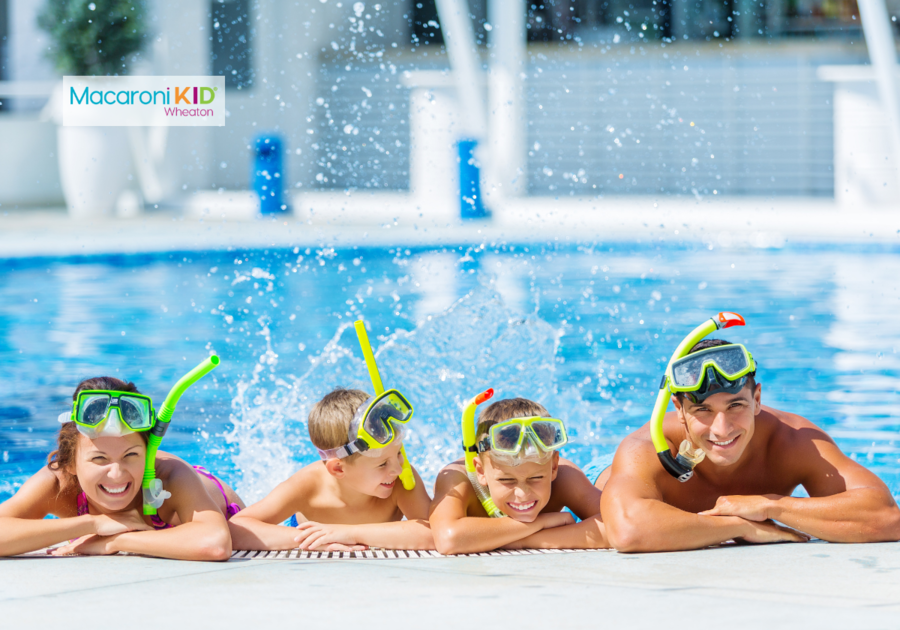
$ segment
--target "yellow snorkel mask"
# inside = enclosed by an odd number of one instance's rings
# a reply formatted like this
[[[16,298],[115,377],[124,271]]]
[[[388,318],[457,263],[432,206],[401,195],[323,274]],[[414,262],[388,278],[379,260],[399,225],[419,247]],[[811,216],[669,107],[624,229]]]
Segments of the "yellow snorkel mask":
[[[756,365],[752,357],[743,346],[736,344],[715,347],[690,355],[694,359],[683,361],[693,347],[711,333],[724,328],[746,325],[742,315],[730,312],[721,312],[696,328],[682,340],[670,359],[661,383],[651,418],[651,438],[661,463],[667,472],[682,482],[688,481],[693,475],[693,468],[702,461],[705,455],[700,449],[694,449],[689,440],[682,441],[677,457],[672,455],[663,431],[663,422],[668,404],[673,394],[679,392],[703,398],[717,392],[742,387],[747,375],[755,371]]]
[[[354,325],[374,390],[376,395],[367,400],[356,412],[349,428],[348,443],[335,449],[319,450],[319,454],[322,459],[343,458],[355,453],[367,454],[390,445],[396,440],[402,440],[402,426],[409,422],[413,415],[413,407],[401,393],[394,389],[385,391],[366,332],[364,321],[358,320]],[[407,457],[404,446],[401,441],[402,468],[399,478],[405,490],[411,490],[415,487],[416,481]]]
[[[467,402],[463,410],[461,420],[466,473],[478,498],[488,515],[493,518],[499,518],[507,516],[496,506],[486,488],[478,482],[474,461],[478,453],[476,441],[476,426],[474,417],[477,406],[493,396],[495,390],[491,388],[479,394]]]

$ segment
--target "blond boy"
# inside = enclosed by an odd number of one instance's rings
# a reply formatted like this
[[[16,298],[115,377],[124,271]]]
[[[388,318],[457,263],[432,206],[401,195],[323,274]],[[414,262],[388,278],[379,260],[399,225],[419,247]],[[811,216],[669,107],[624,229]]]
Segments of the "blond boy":
[[[363,391],[337,388],[319,401],[310,412],[308,425],[311,442],[327,459],[308,465],[280,484],[265,498],[241,512],[230,523],[234,549],[280,550],[298,547],[305,550],[348,551],[376,547],[394,549],[434,549],[434,542],[427,521],[430,498],[417,472],[413,469],[416,484],[412,490],[406,490],[398,480],[403,463],[401,451],[402,432],[387,446],[347,455],[343,447],[353,442],[351,423],[358,411],[372,399]],[[280,524],[289,519],[297,526],[287,527]],[[347,456],[334,456],[335,450]]]

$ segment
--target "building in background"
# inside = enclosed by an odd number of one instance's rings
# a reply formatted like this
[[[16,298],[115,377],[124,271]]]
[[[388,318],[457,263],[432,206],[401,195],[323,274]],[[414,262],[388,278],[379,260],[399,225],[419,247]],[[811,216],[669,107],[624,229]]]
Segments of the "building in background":
[[[868,62],[855,0],[558,0],[554,3],[533,1],[522,8],[527,12],[526,116],[521,126],[527,137],[527,193],[534,195],[660,194],[833,196],[833,85],[818,79],[817,66]],[[249,187],[251,141],[260,132],[276,132],[286,140],[287,184],[293,190],[344,189],[404,190],[409,186],[409,90],[401,79],[406,71],[448,68],[435,0],[382,1],[328,0],[192,0],[184,2],[150,0],[151,36],[136,74],[226,76],[228,117],[225,128],[170,128],[167,133],[166,173],[175,192]],[[53,81],[56,77],[44,54],[48,38],[34,23],[41,4],[32,0],[0,0],[0,81]],[[36,184],[50,191],[55,151],[49,123],[38,120],[44,98],[4,98],[0,95],[0,160],[46,160],[48,177]],[[490,40],[487,0],[474,0],[469,6],[477,42],[486,57]],[[0,205],[48,203],[47,195],[17,197],[0,181]]]

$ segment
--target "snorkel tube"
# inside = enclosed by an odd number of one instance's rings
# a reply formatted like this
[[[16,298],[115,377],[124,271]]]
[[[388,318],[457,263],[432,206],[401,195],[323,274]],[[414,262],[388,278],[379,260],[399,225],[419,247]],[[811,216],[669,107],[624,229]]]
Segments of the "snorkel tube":
[[[688,354],[691,348],[708,335],[717,330],[734,326],[744,326],[746,321],[740,314],[729,312],[720,312],[714,317],[706,321],[695,329],[682,340],[671,357],[662,380],[651,418],[651,437],[659,459],[666,471],[681,482],[687,482],[693,475],[693,469],[702,458],[692,457],[681,448],[677,456],[672,455],[663,431],[663,421],[672,393],[669,387],[669,376],[672,364]]]
[[[354,325],[369,374],[376,396],[380,395],[384,392],[384,388],[367,335],[364,322],[363,320],[357,320]],[[405,490],[412,490],[416,484],[415,478],[408,460],[405,450],[405,446],[401,442],[401,452],[403,460],[401,471],[399,478]]]
[[[201,378],[218,366],[220,360],[218,356],[211,355],[196,367],[182,377],[169,392],[157,416],[157,420],[149,435],[142,486],[143,498],[143,514],[148,515],[156,515],[158,509],[171,494],[163,489],[161,480],[156,477],[155,461],[159,446],[166,432],[178,401],[185,391]]]
[[[474,416],[477,406],[493,396],[495,390],[491,388],[479,394],[472,399],[468,401],[462,412],[462,425],[463,445],[465,456],[465,467],[467,476],[478,498],[488,515],[493,518],[498,518],[506,516],[495,504],[487,490],[478,480],[474,462],[477,453],[476,444],[476,427]]]

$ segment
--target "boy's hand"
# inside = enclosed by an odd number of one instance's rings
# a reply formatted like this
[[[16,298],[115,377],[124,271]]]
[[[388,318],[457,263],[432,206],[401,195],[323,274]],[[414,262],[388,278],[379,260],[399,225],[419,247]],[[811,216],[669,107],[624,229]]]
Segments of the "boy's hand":
[[[334,524],[327,524],[308,521],[297,525],[298,535],[294,540],[302,550],[317,551],[346,551],[367,550],[367,546],[358,544],[353,532],[353,526]],[[341,547],[329,548],[333,545]]]
[[[573,516],[568,512],[549,512],[541,514],[537,517],[536,521],[540,523],[543,529],[548,529],[562,526],[573,525],[575,522]]]

